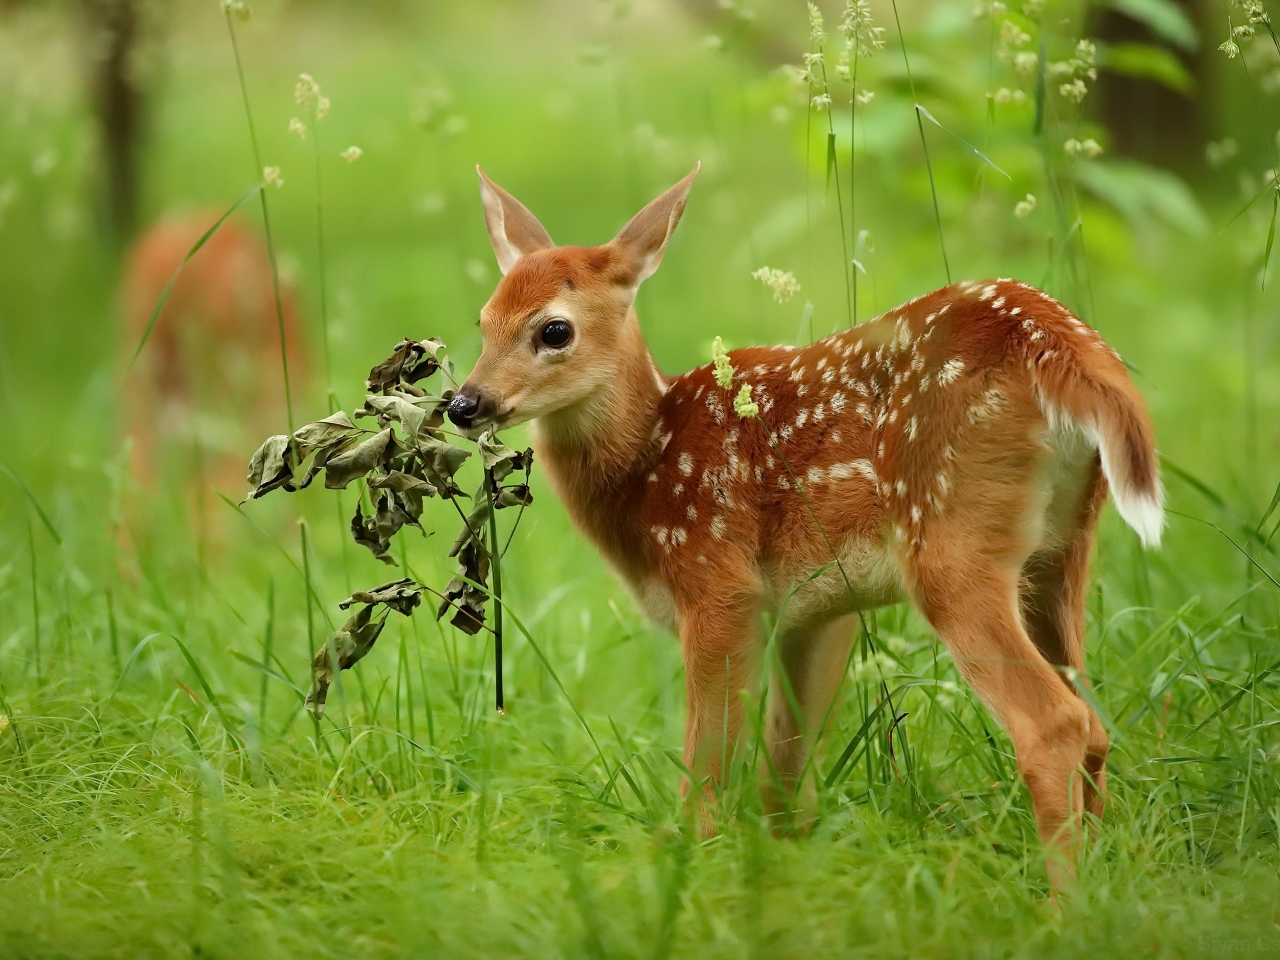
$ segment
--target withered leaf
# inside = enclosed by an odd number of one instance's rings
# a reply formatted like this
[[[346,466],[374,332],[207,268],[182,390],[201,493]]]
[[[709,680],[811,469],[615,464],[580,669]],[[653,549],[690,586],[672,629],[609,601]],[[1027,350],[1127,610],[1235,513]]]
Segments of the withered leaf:
[[[449,610],[454,610],[452,624],[467,633],[473,635],[482,629],[485,618],[485,606],[489,598],[487,587],[490,563],[490,556],[482,541],[471,539],[458,552],[459,565],[457,570],[458,574],[450,582],[443,593],[444,598],[437,612],[437,620]]]
[[[351,519],[350,530],[354,542],[369,549],[375,558],[389,565],[396,565],[389,552],[389,538],[384,538],[376,516],[364,517],[361,505],[357,500],[355,515]]]
[[[327,691],[333,680],[335,661],[339,670],[348,669],[365,656],[373,646],[385,625],[385,617],[379,620],[372,620],[374,605],[370,604],[361,607],[337,630],[332,633],[324,646],[317,651],[313,659],[313,682],[306,698],[305,705],[317,718],[322,717],[327,698]]]
[[[520,484],[500,487],[495,498],[495,507],[499,509],[514,506],[526,507],[532,504],[533,500],[532,493],[528,485]]]
[[[304,489],[309,486],[314,479],[327,465],[329,460],[341,455],[355,447],[359,443],[358,434],[354,436],[339,437],[325,445],[316,448],[309,465],[303,476],[302,480],[298,485],[298,489]]]
[[[349,669],[369,652],[385,626],[386,618],[373,620],[373,612],[379,604],[408,617],[421,601],[422,587],[411,579],[402,579],[384,584],[367,591],[358,591],[338,605],[345,610],[356,604],[362,605],[338,630],[334,631],[313,659],[313,683],[304,705],[318,718],[322,716],[327,698],[327,691],[333,680],[335,661],[339,670]]]
[[[427,419],[426,411],[401,395],[393,393],[385,396],[368,396],[358,416],[376,416],[380,426],[385,427],[392,422],[398,422],[403,426],[402,434],[406,441],[412,443],[418,436]]]
[[[305,425],[294,432],[293,436],[303,450],[331,445],[335,441],[353,437],[362,432],[343,410],[322,419]]]
[[[420,604],[423,588],[411,578],[402,578],[365,591],[357,591],[338,605],[344,610],[357,603],[376,604],[380,603],[407,617]]]
[[[469,451],[454,446],[434,437],[418,440],[416,451],[423,464],[427,477],[438,489],[439,494],[446,499],[460,495],[462,491],[453,481],[453,477],[462,464],[471,455]]]
[[[468,516],[464,525],[454,542],[448,554],[451,557],[457,556],[467,544],[477,542],[483,547],[485,534],[489,520],[489,504],[482,487],[476,498],[477,502]]]
[[[477,445],[484,467],[492,472],[495,482],[501,482],[514,471],[527,470],[533,459],[532,449],[519,452],[503,444],[487,431],[478,438]]]
[[[289,491],[295,489],[292,482],[299,459],[296,445],[291,437],[283,434],[268,438],[255,452],[250,462],[250,471],[247,479],[251,488],[250,497],[256,499],[279,487],[283,487]]]
[[[366,384],[367,390],[372,393],[380,393],[402,381],[408,384],[412,384],[429,376],[440,369],[440,363],[436,358],[443,345],[441,341],[433,339],[415,341],[407,338],[398,344],[390,357],[371,369]]]
[[[325,465],[325,486],[329,489],[344,489],[353,480],[363,476],[394,457],[399,449],[391,428],[387,428],[327,461]]]

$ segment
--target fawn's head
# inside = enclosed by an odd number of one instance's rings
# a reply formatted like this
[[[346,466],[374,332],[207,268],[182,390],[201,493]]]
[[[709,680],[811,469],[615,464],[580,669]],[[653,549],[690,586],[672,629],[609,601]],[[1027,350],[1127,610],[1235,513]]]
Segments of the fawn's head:
[[[655,272],[682,213],[698,167],[640,211],[610,243],[595,247],[557,246],[531,212],[478,169],[486,225],[503,278],[480,315],[484,347],[475,367],[448,407],[449,417],[457,426],[474,431],[508,426],[555,413],[584,402],[615,381],[629,343],[624,341],[638,285]]]

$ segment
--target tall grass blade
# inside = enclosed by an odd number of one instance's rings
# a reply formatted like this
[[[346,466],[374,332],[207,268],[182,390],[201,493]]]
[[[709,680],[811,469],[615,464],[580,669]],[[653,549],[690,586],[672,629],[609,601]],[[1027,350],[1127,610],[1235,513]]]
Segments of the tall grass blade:
[[[920,105],[912,73],[896,0],[892,0],[892,7],[899,36],[901,49],[913,104],[916,108],[915,113],[926,169],[930,184],[932,203],[935,216],[935,223],[947,282],[951,283],[951,274],[945,242],[936,182],[934,177],[920,109]]]
[[[30,487],[18,472],[6,463],[0,462],[0,468],[7,472],[10,476],[20,487],[36,512],[42,523],[50,535],[60,547],[63,543],[62,539],[54,525]]]
[[[990,167],[1011,181],[1012,177],[996,164],[979,149],[941,124],[928,109],[921,104],[917,103],[916,110],[941,130],[955,139],[972,155],[982,163]]]

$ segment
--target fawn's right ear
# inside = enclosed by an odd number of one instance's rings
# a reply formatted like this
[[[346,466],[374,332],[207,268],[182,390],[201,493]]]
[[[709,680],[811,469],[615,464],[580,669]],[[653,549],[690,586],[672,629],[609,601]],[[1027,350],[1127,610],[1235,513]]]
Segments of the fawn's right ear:
[[[481,184],[481,193],[485,222],[501,272],[505,275],[522,257],[539,250],[551,248],[555,245],[547,232],[532,213],[521,203],[487,177],[478,165],[477,170]]]
[[[623,255],[635,277],[635,284],[645,280],[657,270],[669,241],[683,213],[693,181],[701,167],[699,162],[688,175],[651,202],[634,216],[610,244]]]

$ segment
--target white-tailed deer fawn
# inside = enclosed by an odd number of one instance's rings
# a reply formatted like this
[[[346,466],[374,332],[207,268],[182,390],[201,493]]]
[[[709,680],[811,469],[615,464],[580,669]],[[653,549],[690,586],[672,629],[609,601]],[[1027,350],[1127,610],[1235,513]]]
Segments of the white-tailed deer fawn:
[[[1148,415],[1118,356],[1097,333],[1044,293],[1012,280],[952,284],[806,347],[754,347],[732,352],[733,386],[719,386],[709,365],[672,378],[659,372],[646,346],[633,305],[638,285],[655,271],[683,211],[696,170],[642,210],[610,243],[593,248],[558,246],[526,208],[480,173],[485,221],[504,277],[482,312],[483,353],[449,408],[453,422],[471,430],[504,428],[533,418],[540,460],[576,523],[602,550],[650,615],[679,634],[686,668],[687,720],[684,761],[705,788],[696,796],[706,830],[715,788],[744,723],[741,689],[750,687],[761,651],[762,612],[777,612],[788,591],[825,566],[787,605],[779,633],[780,655],[800,716],[778,681],[768,698],[766,803],[776,810],[792,799],[767,787],[780,778],[785,791],[797,791],[813,736],[840,684],[859,611],[910,598],[948,645],[961,672],[1009,733],[1044,842],[1065,855],[1049,857],[1055,881],[1072,875],[1069,856],[1084,812],[1101,813],[1108,739],[1102,724],[1072,682],[1084,676],[1084,615],[1092,534],[1109,486],[1122,516],[1149,547],[1158,544],[1163,522],[1162,493]],[[732,401],[743,384],[750,385],[760,416],[740,418]]]
[[[200,483],[230,488],[239,484],[243,470],[243,450],[248,439],[280,422],[286,406],[280,370],[279,324],[267,250],[257,236],[234,220],[227,221],[181,270],[144,350],[126,379],[123,433],[135,442],[131,463],[135,480],[146,488],[167,453],[195,454]],[[149,229],[131,248],[124,267],[121,298],[125,324],[121,347],[122,366],[132,358],[165,289],[187,253],[219,215],[215,212],[163,220]],[[306,378],[295,297],[287,284],[280,292],[292,386],[296,392]]]

